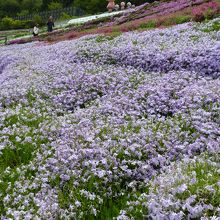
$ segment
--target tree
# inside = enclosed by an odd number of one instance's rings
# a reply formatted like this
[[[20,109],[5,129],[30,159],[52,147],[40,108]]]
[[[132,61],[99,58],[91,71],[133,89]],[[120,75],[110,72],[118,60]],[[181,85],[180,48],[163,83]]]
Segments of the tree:
[[[48,9],[48,5],[53,1],[51,0],[43,0],[42,7],[41,5],[41,10],[43,10],[43,11]]]
[[[107,11],[106,7],[108,3],[107,0],[0,0],[0,16],[1,18],[7,16],[14,16],[18,14],[32,14],[41,11],[58,9],[64,7],[74,6],[78,9],[82,9],[85,13],[89,14],[93,14]],[[133,4],[138,5],[148,2],[152,2],[155,0],[126,0],[125,2],[129,1]],[[115,0],[115,3],[120,4],[121,0]]]
[[[59,0],[59,2],[61,2],[64,7],[69,7],[72,3],[73,5],[74,0]]]
[[[30,13],[34,12],[39,11],[40,7],[41,8],[43,1],[41,0],[23,0],[22,3],[22,9],[27,10],[29,10]]]
[[[59,2],[51,2],[50,4],[49,2],[48,8],[49,10],[53,10],[60,9],[62,8],[62,4]]]
[[[90,14],[96,13],[98,12],[102,12],[106,11],[107,1],[99,0],[83,0],[85,1],[79,0],[74,0],[73,6],[77,8],[80,8],[86,12]]]
[[[98,12],[103,12],[107,10],[106,7],[108,2],[106,1],[95,0],[91,0],[89,4],[88,4],[86,9],[89,13],[93,14],[91,13]]]
[[[6,15],[11,16],[16,15],[16,13],[20,11],[20,5],[17,0],[8,0],[4,1],[0,1],[0,10],[2,11],[2,15],[4,16],[8,16]]]

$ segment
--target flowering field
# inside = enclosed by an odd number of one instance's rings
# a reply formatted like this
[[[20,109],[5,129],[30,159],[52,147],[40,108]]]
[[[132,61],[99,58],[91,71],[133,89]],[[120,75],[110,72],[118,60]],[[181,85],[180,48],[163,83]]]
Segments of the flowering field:
[[[206,24],[197,25],[189,23],[161,30],[158,29],[146,32],[129,32],[116,37],[92,35],[75,40],[49,45],[39,42],[1,47],[0,60],[0,207],[1,219],[115,219],[119,220],[136,219],[204,219],[220,219],[220,57],[219,31],[215,31],[216,25],[220,25],[218,19]]]

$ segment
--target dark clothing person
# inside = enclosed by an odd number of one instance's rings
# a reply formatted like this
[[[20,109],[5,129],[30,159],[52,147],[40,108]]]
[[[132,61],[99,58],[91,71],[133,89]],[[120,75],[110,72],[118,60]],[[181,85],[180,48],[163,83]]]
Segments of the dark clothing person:
[[[54,23],[53,21],[48,21],[47,24],[48,28],[48,32],[52,32],[53,31]]]

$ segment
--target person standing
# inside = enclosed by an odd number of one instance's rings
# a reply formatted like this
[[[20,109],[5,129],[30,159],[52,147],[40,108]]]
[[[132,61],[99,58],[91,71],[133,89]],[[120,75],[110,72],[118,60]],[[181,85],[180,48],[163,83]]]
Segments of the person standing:
[[[106,0],[109,2],[107,6],[108,12],[112,12],[115,7],[115,0]]]
[[[54,17],[50,16],[47,23],[48,31],[48,32],[52,32],[53,30],[54,25],[53,18]]]

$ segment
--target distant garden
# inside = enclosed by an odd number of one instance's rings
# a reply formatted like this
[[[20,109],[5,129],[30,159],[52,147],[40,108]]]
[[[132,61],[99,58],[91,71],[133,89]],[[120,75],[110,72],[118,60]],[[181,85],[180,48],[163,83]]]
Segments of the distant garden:
[[[48,17],[51,15],[57,20],[61,19],[62,20],[68,19],[72,17],[94,14],[99,13],[106,11],[107,1],[99,0],[83,0],[85,1],[77,0],[6,0],[0,2],[0,30],[13,29],[21,29],[33,27],[34,23],[38,23],[39,25],[44,24]],[[147,2],[142,0],[132,0],[132,4],[138,5]],[[119,4],[121,0],[114,1]],[[152,2],[154,0],[148,0],[148,2]]]

